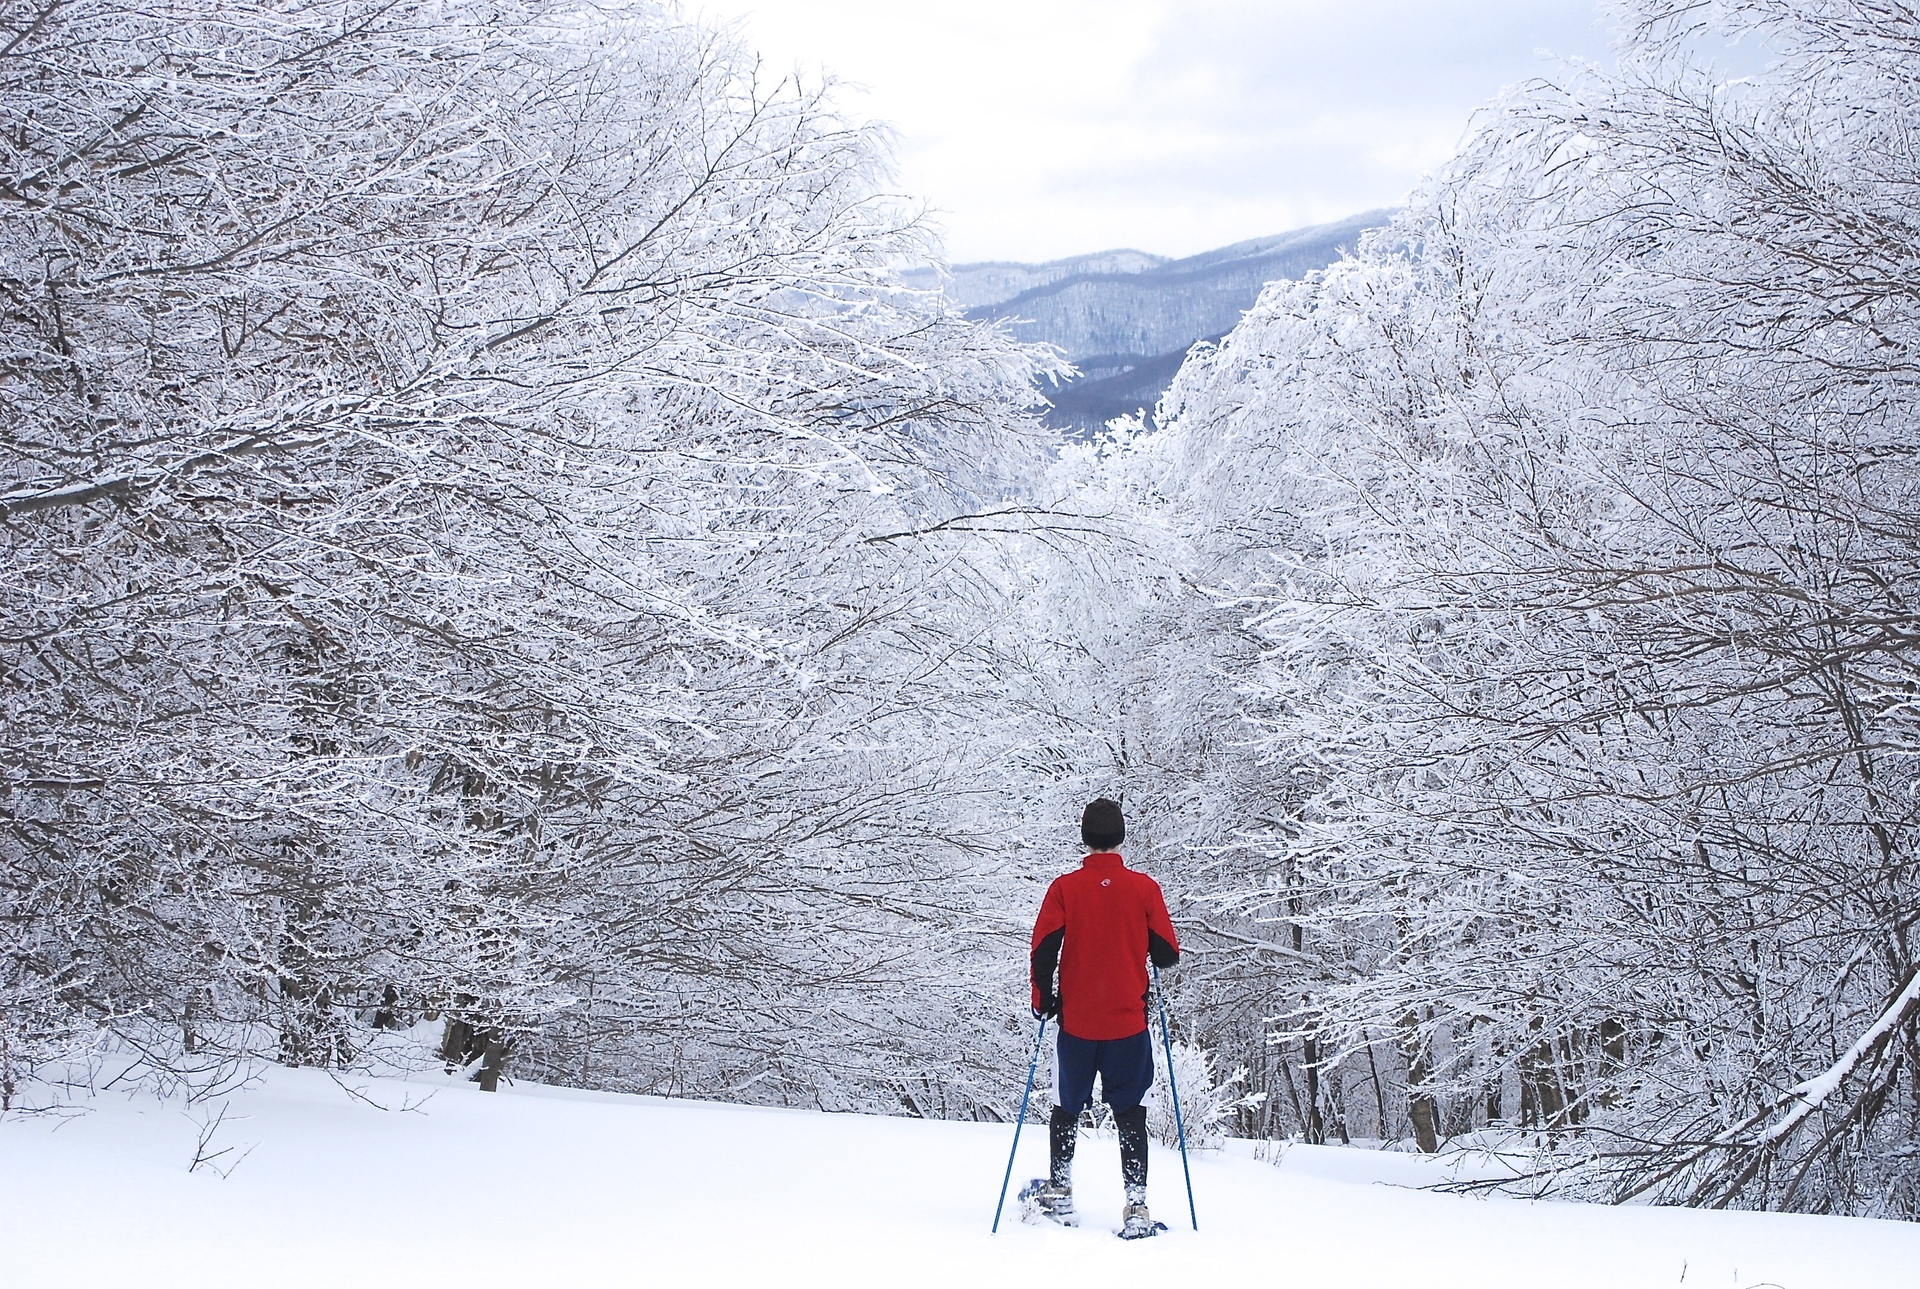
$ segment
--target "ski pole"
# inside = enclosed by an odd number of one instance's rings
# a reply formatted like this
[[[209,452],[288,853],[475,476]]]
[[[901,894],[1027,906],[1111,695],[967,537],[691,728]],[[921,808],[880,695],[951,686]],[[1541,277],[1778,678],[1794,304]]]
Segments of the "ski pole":
[[[1182,1115],[1181,1111],[1163,989],[1161,985],[1157,964],[1151,964],[1155,991],[1158,996],[1163,1030],[1163,1046],[1166,1056],[1170,1088],[1173,1098],[1176,1123],[1193,1230],[1197,1232],[1197,1213],[1195,1209]]]
[[[1040,1020],[1028,1078],[1011,1150],[1001,1192],[998,1201],[991,1233],[996,1234],[1017,1150],[1020,1133],[1027,1110],[1048,1018],[1043,1015]]]

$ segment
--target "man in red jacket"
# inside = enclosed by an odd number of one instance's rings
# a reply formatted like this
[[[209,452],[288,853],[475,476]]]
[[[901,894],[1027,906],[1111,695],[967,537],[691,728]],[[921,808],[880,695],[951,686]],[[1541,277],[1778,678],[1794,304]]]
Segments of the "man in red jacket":
[[[1147,1161],[1146,1099],[1155,1078],[1147,1014],[1148,958],[1160,969],[1176,964],[1180,948],[1159,886],[1149,875],[1127,868],[1117,848],[1125,838],[1121,806],[1103,797],[1087,805],[1081,832],[1089,851],[1080,868],[1053,881],[1043,901],[1030,943],[1034,1014],[1058,1017],[1055,1103],[1050,1120],[1050,1177],[1024,1194],[1036,1210],[1067,1226],[1079,1224],[1071,1198],[1071,1171],[1079,1116],[1091,1102],[1096,1072],[1118,1128],[1126,1203],[1121,1236],[1136,1239],[1156,1231],[1146,1205]]]

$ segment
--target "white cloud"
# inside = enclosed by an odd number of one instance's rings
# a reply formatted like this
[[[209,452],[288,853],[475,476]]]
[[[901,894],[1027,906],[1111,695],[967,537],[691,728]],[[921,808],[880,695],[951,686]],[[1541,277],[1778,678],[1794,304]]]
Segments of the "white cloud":
[[[1041,259],[1120,245],[1179,255],[1401,201],[1422,173],[1450,155],[1476,109],[1509,83],[1556,70],[1541,51],[1601,58],[1607,48],[1590,0],[1098,0],[688,0],[689,13],[742,22],[745,37],[777,67],[824,68],[864,88],[842,97],[846,111],[891,121],[897,131],[902,188],[936,206],[954,259]]]

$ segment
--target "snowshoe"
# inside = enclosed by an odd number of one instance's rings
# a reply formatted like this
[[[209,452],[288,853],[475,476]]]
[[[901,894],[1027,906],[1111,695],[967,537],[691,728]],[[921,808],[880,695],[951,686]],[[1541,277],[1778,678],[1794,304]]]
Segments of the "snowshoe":
[[[1044,1219],[1066,1227],[1077,1227],[1081,1221],[1073,1205],[1071,1188],[1055,1186],[1048,1178],[1035,1178],[1019,1192],[1023,1221],[1034,1222]]]
[[[1123,1210],[1123,1227],[1115,1233],[1119,1238],[1130,1240],[1152,1237],[1167,1229],[1165,1224],[1152,1219],[1145,1203],[1128,1203]]]

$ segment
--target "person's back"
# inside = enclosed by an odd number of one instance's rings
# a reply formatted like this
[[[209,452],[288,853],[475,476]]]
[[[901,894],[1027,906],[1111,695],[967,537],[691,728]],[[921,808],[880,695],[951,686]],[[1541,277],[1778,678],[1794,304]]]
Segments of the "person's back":
[[[1082,867],[1053,881],[1036,922],[1035,979],[1046,973],[1049,957],[1057,955],[1061,1031],[1092,1041],[1124,1038],[1147,1028],[1148,958],[1165,967],[1177,960],[1176,942],[1159,885],[1147,874],[1127,868],[1118,852],[1099,850],[1086,856]]]
[[[1127,868],[1116,848],[1124,839],[1124,819],[1118,804],[1103,798],[1091,803],[1083,814],[1082,835],[1090,850],[1079,869],[1052,882],[1035,923],[1031,946],[1032,1004],[1036,1015],[1058,1016],[1055,1104],[1050,1121],[1050,1179],[1023,1192],[1039,1212],[1068,1225],[1078,1224],[1071,1200],[1071,1168],[1080,1113],[1090,1104],[1096,1073],[1119,1130],[1127,1203],[1122,1234],[1131,1238],[1154,1233],[1145,1202],[1147,1170],[1146,1105],[1154,1075],[1147,1011],[1147,959],[1164,968],[1178,962],[1179,945],[1158,884],[1146,874]]]

